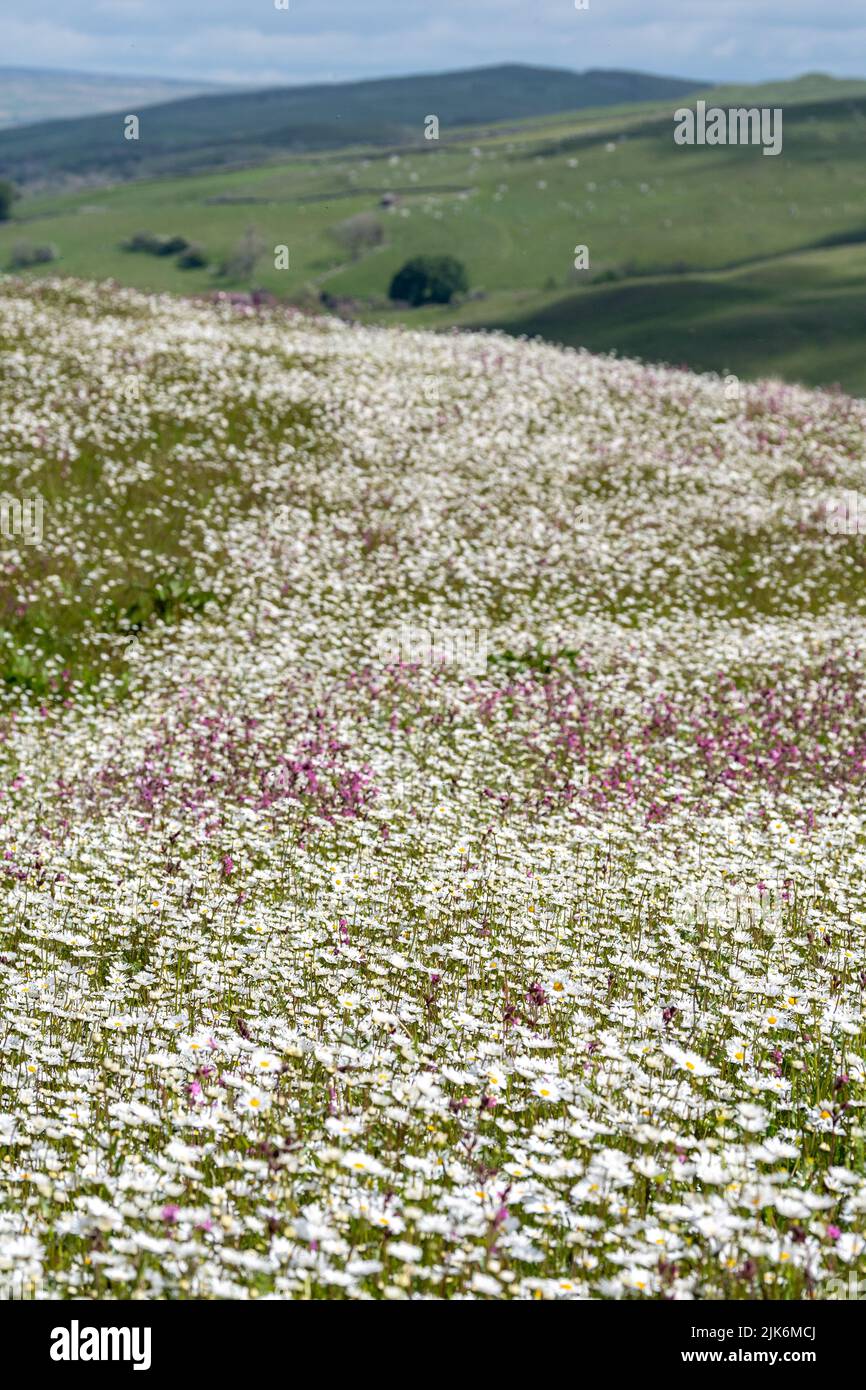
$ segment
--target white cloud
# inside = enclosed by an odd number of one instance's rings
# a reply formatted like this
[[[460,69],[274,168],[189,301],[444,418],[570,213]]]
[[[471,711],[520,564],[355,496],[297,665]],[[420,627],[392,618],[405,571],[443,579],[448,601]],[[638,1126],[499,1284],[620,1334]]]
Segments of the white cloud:
[[[575,11],[572,0],[405,0],[289,0],[289,11],[277,10],[271,0],[89,0],[40,0],[38,21],[23,23],[16,0],[0,0],[0,63],[260,83],[303,82],[450,69],[483,64],[520,61],[574,68],[621,67],[721,80],[792,76],[806,68],[853,75],[866,69],[866,32],[862,0],[830,0],[822,6],[807,0],[668,0],[649,10],[644,0],[591,0],[588,11]]]

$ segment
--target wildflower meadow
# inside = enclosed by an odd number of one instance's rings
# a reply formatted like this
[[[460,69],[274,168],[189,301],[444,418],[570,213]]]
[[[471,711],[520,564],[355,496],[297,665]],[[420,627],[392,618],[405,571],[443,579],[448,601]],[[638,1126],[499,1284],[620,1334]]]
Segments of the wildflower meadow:
[[[4,470],[0,740],[0,1292],[39,1299],[806,1300],[864,1296],[866,990],[866,542],[856,526],[827,525],[845,499],[866,489],[866,403],[829,391],[692,374],[498,335],[358,327],[228,295],[208,304],[62,279],[0,282],[0,449]]]

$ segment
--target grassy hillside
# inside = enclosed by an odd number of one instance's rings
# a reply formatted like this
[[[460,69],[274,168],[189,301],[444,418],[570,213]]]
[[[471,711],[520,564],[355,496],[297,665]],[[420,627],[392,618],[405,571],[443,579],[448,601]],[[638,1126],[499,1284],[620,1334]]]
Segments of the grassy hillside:
[[[621,284],[601,285],[551,300],[544,296],[501,322],[508,331],[603,351],[614,348],[622,355],[689,366],[692,370],[727,371],[752,379],[772,373],[785,379],[819,385],[841,384],[857,394],[866,395],[866,366],[862,357],[866,326],[866,245],[852,245],[820,251],[794,253],[734,271],[650,277]]]
[[[406,149],[330,151],[236,172],[137,182],[92,192],[25,198],[17,206],[15,221],[0,229],[0,266],[8,267],[15,242],[55,242],[61,256],[52,271],[184,294],[255,287],[309,306],[325,292],[341,300],[354,317],[388,324],[400,319],[424,327],[487,327],[748,377],[774,374],[866,395],[866,370],[862,350],[866,297],[866,172],[862,157],[866,115],[866,84],[811,77],[770,88],[741,89],[718,99],[784,106],[784,151],[773,159],[752,148],[684,148],[673,145],[671,101],[517,121]],[[392,273],[411,255],[426,251],[454,253],[466,263],[474,297],[457,306],[398,313],[385,298]],[[200,241],[211,259],[207,268],[182,270],[174,258],[124,252],[120,243],[140,229]],[[331,235],[335,227],[356,213],[373,211],[385,232],[385,245],[353,261]],[[266,249],[251,274],[219,276],[213,272],[251,226]],[[589,246],[590,269],[574,270],[574,247]],[[289,247],[290,269],[275,269],[273,247]],[[385,192],[399,199],[391,210],[379,206]]]
[[[729,396],[722,381],[487,335],[390,332],[58,281],[0,286],[0,485],[46,500],[40,544],[5,534],[0,552],[0,1013],[0,1298],[63,1300],[406,1299],[748,1301],[753,1308],[855,1297],[866,1274],[866,832],[866,552],[862,536],[828,533],[827,506],[864,483],[865,402],[763,382]]]
[[[513,64],[455,72],[334,84],[321,84],[201,97],[150,107],[138,142],[123,139],[122,112],[74,121],[50,122],[12,133],[0,133],[0,174],[23,180],[86,174],[121,179],[254,163],[284,151],[314,150],[348,145],[416,142],[422,137],[425,117],[435,113],[445,129],[468,124],[512,120],[583,108],[676,97],[701,85],[697,82],[621,71],[575,72]]]
[[[0,129],[56,119],[65,119],[123,109],[134,111],[143,106],[172,101],[201,93],[218,91],[220,84],[144,77],[122,77],[99,74],[0,66]]]

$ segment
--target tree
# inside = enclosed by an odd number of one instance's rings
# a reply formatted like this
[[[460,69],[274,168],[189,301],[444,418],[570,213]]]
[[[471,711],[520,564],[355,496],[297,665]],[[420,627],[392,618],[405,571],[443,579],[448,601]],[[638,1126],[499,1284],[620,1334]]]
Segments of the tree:
[[[19,195],[17,190],[13,184],[9,181],[0,179],[0,222],[8,220],[11,215],[12,205]]]
[[[50,243],[38,245],[26,242],[16,242],[12,249],[9,265],[11,269],[20,269],[56,261],[60,254],[58,249],[55,245]]]
[[[266,244],[260,233],[253,227],[249,227],[228,257],[221,265],[219,273],[224,277],[239,280],[248,279],[252,274],[256,265],[266,250]]]
[[[162,256],[171,256],[176,255],[186,250],[189,244],[185,238],[177,235],[166,236],[159,239],[159,244],[155,249],[155,254]]]
[[[122,249],[132,252],[141,252],[161,256],[167,256],[176,254],[185,249],[188,244],[185,238],[143,231],[135,232],[128,240],[121,243]]]
[[[367,212],[362,212],[338,224],[331,230],[331,234],[350,256],[352,260],[357,260],[364,251],[373,249],[383,244],[385,239],[384,230],[374,214]]]
[[[464,265],[450,255],[436,256],[422,255],[407,262],[393,277],[389,290],[390,300],[405,301],[414,307],[427,303],[448,304],[456,293],[465,293],[468,289],[468,278]]]
[[[194,269],[206,267],[210,260],[204,247],[197,243],[189,243],[185,250],[179,255],[177,263],[180,269]]]

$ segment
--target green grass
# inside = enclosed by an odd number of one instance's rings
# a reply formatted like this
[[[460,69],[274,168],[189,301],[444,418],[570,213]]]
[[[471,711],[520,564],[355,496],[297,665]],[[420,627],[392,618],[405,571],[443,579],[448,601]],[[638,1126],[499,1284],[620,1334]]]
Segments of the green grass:
[[[866,394],[866,374],[861,347],[866,329],[866,246],[847,247],[792,255],[740,271],[669,276],[592,287],[585,291],[516,309],[506,320],[491,319],[479,324],[599,351],[616,350],[622,355],[751,378],[772,375],[817,386],[838,384],[853,394]]]
[[[254,398],[227,399],[216,378],[212,384],[213,418],[209,426],[220,439],[219,449],[209,448],[200,428],[175,417],[173,405],[139,406],[132,400],[118,413],[116,387],[85,373],[73,355],[57,363],[48,347],[38,346],[34,360],[45,412],[52,410],[54,369],[87,403],[74,456],[57,458],[46,452],[38,436],[22,441],[14,459],[0,458],[0,492],[42,497],[49,545],[19,545],[6,551],[0,569],[0,697],[25,691],[44,699],[65,698],[69,688],[92,691],[106,679],[121,694],[126,685],[128,645],[142,630],[157,624],[173,625],[214,605],[230,611],[232,596],[231,569],[220,546],[211,547],[206,564],[197,548],[205,515],[221,518],[221,530],[262,503],[256,479],[235,462],[238,445],[267,447],[277,440],[299,444],[319,429],[312,405],[300,401],[289,411],[274,411]],[[148,386],[171,393],[184,380],[182,363],[148,363]],[[20,343],[0,335],[0,390],[16,388],[15,366],[7,367]],[[75,295],[56,296],[75,321]],[[244,357],[253,380],[256,373],[256,353]],[[143,316],[128,310],[133,331]],[[137,423],[132,429],[125,423],[131,411]],[[192,467],[190,450],[202,448]]]
[[[259,288],[295,302],[314,305],[322,291],[354,301],[353,315],[372,322],[491,328],[752,378],[774,375],[866,394],[866,368],[861,349],[866,281],[866,84],[807,77],[793,83],[714,94],[711,100],[783,105],[784,150],[772,159],[756,148],[682,148],[674,145],[671,101],[525,121],[398,151],[353,150],[312,155],[240,171],[138,182],[100,190],[23,199],[13,222],[0,228],[0,266],[6,266],[17,240],[56,243],[62,260],[35,272],[114,280],[143,290],[182,293]],[[454,254],[466,263],[476,297],[461,305],[397,313],[384,299],[392,274],[406,259],[422,252]],[[137,230],[180,234],[207,247],[211,268],[183,271],[173,259],[123,252],[121,242]],[[387,244],[353,263],[329,234],[339,221],[378,208]],[[251,225],[258,229],[268,250],[247,279],[219,278],[215,268]],[[574,270],[574,247],[589,247],[590,269]],[[275,269],[273,247],[289,247],[290,269]],[[402,201],[391,211],[378,207],[383,192],[396,192]]]

